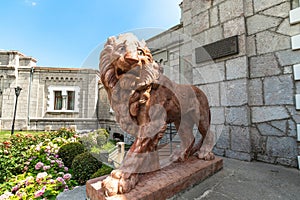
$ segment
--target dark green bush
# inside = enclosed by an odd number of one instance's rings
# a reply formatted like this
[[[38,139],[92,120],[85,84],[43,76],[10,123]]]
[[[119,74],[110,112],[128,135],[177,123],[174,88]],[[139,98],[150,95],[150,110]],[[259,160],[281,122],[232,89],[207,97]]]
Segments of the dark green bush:
[[[90,179],[93,174],[99,169],[101,168],[102,164],[102,163],[92,156],[92,154],[88,152],[87,152],[80,154],[75,157],[72,164],[73,176],[74,179],[80,184],[85,184],[86,181]]]
[[[91,178],[95,178],[110,174],[113,169],[113,168],[110,167],[104,164],[103,164],[101,168],[94,173],[91,177]]]
[[[100,134],[96,137],[97,145],[99,145],[100,147],[107,143],[108,138],[107,137],[105,134]]]
[[[82,153],[84,153],[85,149],[83,145],[81,143],[77,142],[71,142],[73,143],[69,143],[62,146],[61,147],[58,152],[59,157],[61,158],[64,163],[64,165],[68,167],[69,169],[72,165],[72,162],[74,158],[78,155]]]

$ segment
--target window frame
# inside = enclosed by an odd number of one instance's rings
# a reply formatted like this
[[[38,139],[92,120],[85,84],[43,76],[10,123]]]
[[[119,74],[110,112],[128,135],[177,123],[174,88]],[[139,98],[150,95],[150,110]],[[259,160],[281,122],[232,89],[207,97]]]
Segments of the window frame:
[[[47,112],[50,113],[78,113],[79,111],[79,106],[80,90],[79,86],[53,86],[53,85],[48,87],[48,93]],[[55,105],[57,100],[55,94],[57,92],[61,92],[61,109],[56,109]],[[70,107],[69,103],[70,99],[69,95],[67,95],[71,92],[73,92],[73,97],[74,95],[73,102],[73,109],[69,109]]]

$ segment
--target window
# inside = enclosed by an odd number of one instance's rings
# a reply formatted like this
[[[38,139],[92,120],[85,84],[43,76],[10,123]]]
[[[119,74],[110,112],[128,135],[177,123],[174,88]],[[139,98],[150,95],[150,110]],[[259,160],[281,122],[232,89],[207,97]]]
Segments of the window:
[[[62,96],[61,91],[55,91],[54,94],[55,95],[54,100],[54,110],[61,110],[62,108]]]
[[[49,86],[48,91],[48,105],[47,112],[71,112],[69,113],[75,112],[79,112],[79,94],[80,88],[77,86]]]
[[[67,103],[67,110],[74,110],[75,95],[75,92],[73,91],[67,91],[67,98],[68,96]]]

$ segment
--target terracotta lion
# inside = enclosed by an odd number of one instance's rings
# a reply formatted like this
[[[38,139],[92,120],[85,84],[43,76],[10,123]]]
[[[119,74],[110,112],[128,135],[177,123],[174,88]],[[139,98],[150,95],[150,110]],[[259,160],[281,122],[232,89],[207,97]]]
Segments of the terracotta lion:
[[[145,41],[140,41],[132,34],[128,33],[113,37],[109,37],[100,56],[100,70],[101,80],[107,92],[110,103],[115,113],[117,121],[122,129],[135,137],[135,141],[128,152],[121,167],[117,170],[114,170],[109,177],[102,182],[103,187],[107,196],[129,192],[137,184],[139,175],[160,169],[160,167],[157,150],[159,141],[164,135],[168,123],[174,123],[181,141],[181,149],[170,157],[170,161],[185,161],[191,155],[196,154],[201,159],[209,160],[214,159],[214,155],[210,152],[213,145],[213,137],[209,130],[210,124],[210,113],[209,104],[206,95],[197,87],[190,85],[181,85],[172,81],[162,74],[162,68],[153,60],[151,52],[147,47]],[[193,134],[193,128],[195,124],[202,136],[201,140],[196,144]]]

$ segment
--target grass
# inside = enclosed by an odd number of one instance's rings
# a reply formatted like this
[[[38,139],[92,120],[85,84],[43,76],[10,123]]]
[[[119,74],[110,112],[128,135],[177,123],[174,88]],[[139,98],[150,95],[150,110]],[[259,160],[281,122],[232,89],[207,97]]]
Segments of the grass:
[[[0,142],[3,142],[9,139],[11,135],[11,131],[10,130],[8,131],[0,131]],[[41,134],[46,132],[43,131],[14,131],[14,134],[29,134],[36,135]]]

